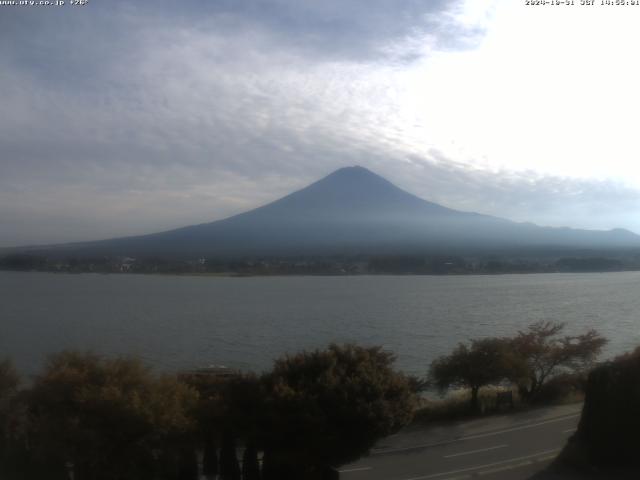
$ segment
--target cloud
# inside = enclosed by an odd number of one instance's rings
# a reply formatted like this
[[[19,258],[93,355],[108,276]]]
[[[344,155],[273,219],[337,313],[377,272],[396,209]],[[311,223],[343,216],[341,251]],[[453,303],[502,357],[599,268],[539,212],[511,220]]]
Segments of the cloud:
[[[92,2],[85,8],[3,9],[0,21],[0,81],[3,86],[3,114],[0,118],[0,245],[93,239],[150,232],[221,218],[270,201],[343,166],[357,164],[370,167],[418,195],[455,207],[520,218],[534,204],[540,214],[565,201],[590,209],[611,199],[624,208],[635,203],[634,193],[615,183],[582,183],[569,179],[481,169],[440,150],[419,125],[414,94],[417,70],[431,69],[430,57],[472,47],[483,37],[485,9],[470,16],[467,2],[355,0],[351,1],[276,0],[156,2],[152,4],[118,1]]]
[[[498,170],[485,170],[450,161],[439,152],[433,150],[428,158],[413,158],[396,180],[417,195],[463,211],[472,211],[507,218],[515,221],[536,223],[545,226],[586,228],[591,229],[606,229],[625,227],[638,232],[640,228],[636,213],[640,210],[640,191],[615,180],[582,179],[549,175],[534,171]]]

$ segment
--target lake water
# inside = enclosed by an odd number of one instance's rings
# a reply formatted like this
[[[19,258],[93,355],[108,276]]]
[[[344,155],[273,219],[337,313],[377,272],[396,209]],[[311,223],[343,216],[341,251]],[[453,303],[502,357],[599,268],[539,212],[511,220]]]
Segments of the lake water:
[[[274,358],[284,353],[325,346],[330,342],[355,342],[368,345],[381,345],[397,354],[397,366],[406,372],[423,375],[434,357],[449,352],[459,341],[486,336],[512,335],[536,320],[559,320],[567,323],[567,332],[578,333],[594,327],[610,340],[604,356],[617,354],[640,345],[640,273],[504,275],[498,276],[393,276],[224,278],[214,277],[22,273],[0,272],[0,357],[10,355],[22,372],[29,374],[39,370],[46,355],[66,348],[89,349],[108,354],[135,354],[159,369],[170,370],[214,364],[258,371],[268,368]]]

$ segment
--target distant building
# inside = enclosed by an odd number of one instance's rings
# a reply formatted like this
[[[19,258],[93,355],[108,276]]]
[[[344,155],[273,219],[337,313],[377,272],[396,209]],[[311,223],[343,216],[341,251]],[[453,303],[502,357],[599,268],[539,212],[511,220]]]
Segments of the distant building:
[[[120,264],[120,271],[123,272],[129,272],[132,270],[134,263],[135,265],[136,259],[134,258],[128,257],[124,257],[126,258],[123,258]]]

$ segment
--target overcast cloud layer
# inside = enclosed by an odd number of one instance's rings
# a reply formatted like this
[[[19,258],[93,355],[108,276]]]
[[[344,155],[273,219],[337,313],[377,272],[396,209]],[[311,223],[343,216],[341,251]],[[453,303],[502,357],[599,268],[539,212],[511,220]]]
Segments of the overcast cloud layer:
[[[436,99],[440,93],[459,102],[466,95],[450,96],[467,79],[456,75],[421,85],[422,75],[447,71],[447,59],[473,53],[489,37],[493,10],[471,2],[405,0],[281,0],[142,2],[92,0],[87,7],[0,7],[0,83],[2,90],[0,125],[0,246],[96,239],[157,231],[222,218],[266,203],[303,186],[340,167],[357,164],[368,167],[414,194],[447,206],[544,224],[597,228],[627,227],[640,232],[638,186],[616,176],[586,175],[578,171],[539,169],[533,163],[513,167],[492,161],[490,151],[459,148],[437,129],[441,125],[478,117],[478,107],[470,117],[462,104],[440,105]],[[473,120],[466,132],[481,131],[483,121]]]

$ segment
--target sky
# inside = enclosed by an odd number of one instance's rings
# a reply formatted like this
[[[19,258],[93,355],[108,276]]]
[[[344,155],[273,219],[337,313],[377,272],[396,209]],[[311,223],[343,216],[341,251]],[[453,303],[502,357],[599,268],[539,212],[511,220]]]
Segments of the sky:
[[[142,2],[91,0],[84,6],[0,6],[0,246],[78,241],[147,233],[224,218],[270,202],[345,166],[361,165],[381,175],[407,191],[449,207],[546,225],[601,229],[621,227],[640,233],[640,70],[636,51],[640,41],[640,5],[565,5],[527,6],[524,0],[200,0]]]

